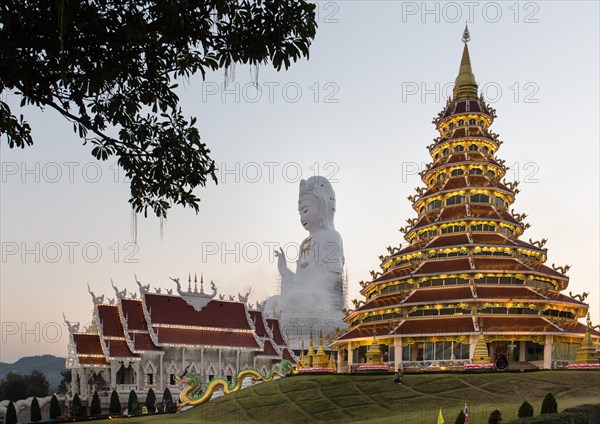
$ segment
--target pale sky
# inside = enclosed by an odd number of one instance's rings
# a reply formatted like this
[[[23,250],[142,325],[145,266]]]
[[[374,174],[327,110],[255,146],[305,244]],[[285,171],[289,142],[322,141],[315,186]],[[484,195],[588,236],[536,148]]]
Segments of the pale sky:
[[[173,288],[170,276],[186,279],[189,271],[214,281],[221,293],[234,294],[252,289],[250,301],[261,300],[277,290],[278,272],[272,253],[273,245],[288,246],[290,255],[306,235],[298,220],[297,203],[299,180],[318,173],[331,179],[337,196],[336,228],[343,236],[351,299],[358,297],[359,281],[368,278],[386,247],[404,241],[398,229],[416,215],[407,199],[421,183],[416,170],[430,160],[426,147],[437,135],[431,120],[442,108],[459,67],[464,23],[468,20],[472,39],[469,45],[475,77],[498,115],[492,128],[504,142],[497,155],[512,168],[506,179],[521,181],[514,211],[527,214],[532,227],[524,233],[523,240],[548,238],[548,265],[572,265],[567,293],[588,291],[593,323],[600,323],[599,248],[599,2],[430,2],[424,10],[422,2],[319,1],[319,28],[308,59],[279,74],[265,65],[259,70],[260,97],[252,86],[254,71],[243,65],[235,68],[235,81],[223,92],[223,72],[181,81],[181,106],[187,116],[197,116],[200,133],[220,168],[220,183],[195,192],[202,200],[199,214],[177,207],[171,210],[161,239],[159,219],[139,217],[137,246],[131,245],[129,187],[115,171],[114,162],[98,164],[72,130],[72,125],[50,109],[43,112],[30,107],[20,110],[16,95],[5,96],[15,113],[24,113],[32,126],[35,146],[11,151],[1,139],[1,309],[2,333],[0,361],[12,362],[22,356],[47,353],[64,356],[68,339],[61,315],[84,324],[91,320],[92,304],[86,284],[97,294],[115,297],[110,283],[137,292],[134,276],[153,287]]]

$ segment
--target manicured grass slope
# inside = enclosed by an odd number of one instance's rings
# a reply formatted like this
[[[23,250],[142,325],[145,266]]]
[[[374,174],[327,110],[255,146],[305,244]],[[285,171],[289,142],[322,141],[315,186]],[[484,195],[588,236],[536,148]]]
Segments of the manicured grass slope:
[[[600,371],[541,371],[529,373],[406,375],[401,386],[393,383],[391,376],[351,376],[343,375],[321,376],[297,376],[284,378],[274,382],[256,385],[231,395],[222,397],[210,403],[176,415],[139,418],[133,421],[184,424],[202,422],[280,422],[303,423],[325,421],[386,423],[435,423],[439,408],[442,408],[446,423],[453,423],[465,401],[469,404],[470,423],[487,423],[488,415],[495,409],[500,409],[505,423],[515,419],[521,402],[526,399],[534,406],[535,414],[539,414],[542,398],[550,391],[557,397],[559,410],[584,403],[600,403]]]

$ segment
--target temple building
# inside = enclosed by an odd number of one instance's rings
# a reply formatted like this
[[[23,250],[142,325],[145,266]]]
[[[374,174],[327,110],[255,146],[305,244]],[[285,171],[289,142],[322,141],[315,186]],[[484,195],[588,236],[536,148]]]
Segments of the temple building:
[[[159,400],[165,388],[169,388],[175,400],[181,389],[175,378],[188,371],[197,373],[204,382],[219,377],[232,381],[240,370],[251,368],[266,374],[284,359],[296,362],[280,330],[278,320],[264,318],[262,311],[253,309],[246,304],[247,296],[238,295],[240,301],[225,301],[222,295],[215,299],[217,292],[215,285],[211,282],[212,293],[205,293],[203,278],[200,279],[200,290],[196,277],[193,283],[190,275],[187,291],[181,289],[178,279],[173,279],[177,285],[177,293],[159,288],[150,293],[150,285],[142,285],[138,280],[139,293],[128,294],[126,289],[120,290],[113,285],[117,297],[106,302],[103,295],[98,297],[90,291],[93,301],[93,315],[91,324],[81,331],[80,324],[67,322],[70,340],[66,366],[73,372],[69,395],[79,394],[84,400],[97,391],[105,403],[113,390],[117,390],[122,400],[126,400],[130,391],[135,390],[141,400],[151,387]]]
[[[364,300],[354,300],[354,309],[346,311],[345,320],[349,328],[340,331],[330,347],[338,351],[338,372],[352,372],[367,361],[368,351],[374,336],[383,354],[383,361],[395,369],[417,370],[462,369],[466,367],[529,368],[560,368],[573,363],[587,328],[592,339],[597,345],[600,332],[577,321],[588,313],[588,305],[584,302],[586,295],[564,295],[570,281],[566,274],[568,266],[547,266],[546,241],[522,241],[523,232],[530,226],[524,222],[525,215],[516,213],[511,207],[518,192],[517,183],[504,180],[508,167],[496,154],[503,141],[490,128],[497,114],[478,93],[478,87],[472,69],[468,46],[469,36],[467,27],[463,36],[464,48],[452,96],[433,122],[440,134],[428,148],[432,160],[420,174],[425,187],[416,188],[416,195],[408,196],[417,216],[408,220],[408,226],[402,228],[407,245],[387,248],[387,254],[380,256],[381,272],[371,271],[372,280],[361,284]]]

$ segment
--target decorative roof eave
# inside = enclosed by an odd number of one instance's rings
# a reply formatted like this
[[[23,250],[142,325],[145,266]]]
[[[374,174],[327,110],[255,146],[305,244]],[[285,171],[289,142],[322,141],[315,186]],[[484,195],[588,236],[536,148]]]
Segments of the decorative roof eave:
[[[147,307],[146,298],[146,293],[142,293],[140,297],[142,301],[142,309],[148,330],[148,332],[154,345],[158,347],[159,345],[158,337],[153,327],[151,319],[150,312]]]
[[[126,317],[124,316],[123,307],[122,303],[123,299],[119,297],[118,302],[118,306],[117,306],[119,314],[119,319],[121,323],[124,333],[125,340],[130,351],[134,353],[139,353],[135,351],[135,344],[129,333],[128,325]],[[139,301],[136,298],[135,301]],[[142,293],[140,290],[140,294]],[[141,285],[140,288],[141,291]]]

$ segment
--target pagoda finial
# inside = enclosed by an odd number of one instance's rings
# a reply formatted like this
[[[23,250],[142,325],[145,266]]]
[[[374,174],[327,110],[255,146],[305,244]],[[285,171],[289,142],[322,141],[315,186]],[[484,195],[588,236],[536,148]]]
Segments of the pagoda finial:
[[[470,100],[468,99],[477,100],[477,88],[478,88],[472,69],[469,51],[467,43],[470,39],[470,34],[467,26],[466,25],[462,40],[465,43],[459,69],[459,73],[455,81],[455,85],[453,91],[454,100]]]
[[[468,29],[468,25],[466,23],[465,25],[465,29],[463,33],[462,41],[465,43],[469,42],[470,40],[470,34]]]

